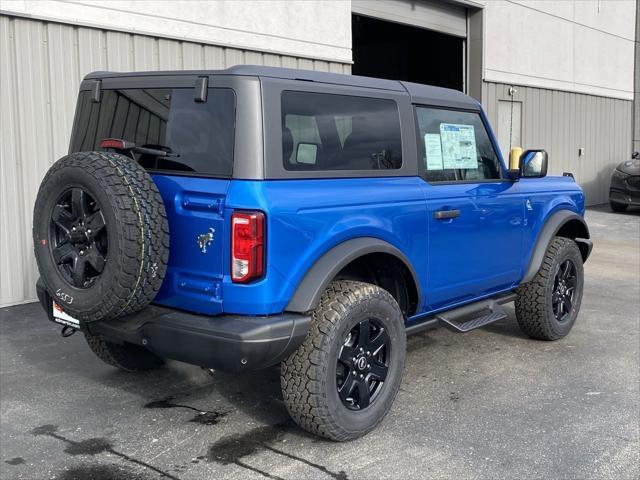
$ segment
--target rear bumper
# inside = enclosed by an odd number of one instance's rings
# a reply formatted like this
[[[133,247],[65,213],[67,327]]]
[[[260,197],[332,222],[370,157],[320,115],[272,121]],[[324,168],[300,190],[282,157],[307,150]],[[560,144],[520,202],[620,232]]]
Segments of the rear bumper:
[[[224,315],[213,317],[202,316],[168,308],[152,305],[137,313],[108,321],[101,321],[82,324],[80,330],[116,343],[126,342],[142,346],[159,356],[209,368],[228,371],[254,370],[274,365],[284,359],[304,341],[310,324],[310,316],[301,314],[285,313],[279,315],[254,317],[233,315]],[[52,300],[40,280],[37,285],[38,298],[52,321]]]

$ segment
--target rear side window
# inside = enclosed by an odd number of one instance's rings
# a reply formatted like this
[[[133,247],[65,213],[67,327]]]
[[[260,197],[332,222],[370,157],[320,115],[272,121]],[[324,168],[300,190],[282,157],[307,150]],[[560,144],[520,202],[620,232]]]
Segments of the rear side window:
[[[479,113],[423,107],[416,107],[416,111],[419,131],[419,150],[422,154],[423,167],[426,178],[429,182],[443,181],[447,182],[501,179],[501,170],[499,160]]]
[[[219,88],[209,89],[207,102],[201,103],[194,102],[194,89],[186,88],[170,89],[137,89],[103,90],[100,104],[92,102],[90,91],[82,91],[79,97],[71,143],[71,152],[99,150],[100,141],[105,138],[116,138],[133,142],[140,147],[144,146],[172,151],[172,156],[159,158],[146,155],[139,156],[138,161],[146,168],[151,170],[188,172],[213,176],[228,177],[232,176],[235,120],[235,94],[231,89]]]
[[[283,91],[281,100],[282,114],[282,146],[284,167],[288,170],[303,170],[310,171],[399,169],[402,164],[402,152],[399,113],[395,100],[293,91]]]

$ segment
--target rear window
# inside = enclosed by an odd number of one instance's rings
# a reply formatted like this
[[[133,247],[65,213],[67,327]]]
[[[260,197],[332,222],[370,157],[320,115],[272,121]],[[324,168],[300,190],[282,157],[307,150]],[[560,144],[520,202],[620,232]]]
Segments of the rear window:
[[[99,150],[101,139],[116,138],[133,142],[140,147],[144,146],[172,151],[170,157],[150,157],[146,155],[138,156],[138,160],[146,169],[176,172],[187,172],[210,176],[228,177],[232,176],[235,120],[235,96],[233,90],[224,88],[209,88],[207,102],[199,103],[194,101],[194,90],[190,88],[170,89],[135,89],[103,90],[101,103],[93,103],[91,92],[82,90],[79,97],[70,148],[72,152]]]
[[[385,99],[294,91],[284,91],[281,97],[283,162],[285,169],[311,171],[326,170],[364,170],[399,169],[402,164],[401,138],[399,114],[396,101]]]

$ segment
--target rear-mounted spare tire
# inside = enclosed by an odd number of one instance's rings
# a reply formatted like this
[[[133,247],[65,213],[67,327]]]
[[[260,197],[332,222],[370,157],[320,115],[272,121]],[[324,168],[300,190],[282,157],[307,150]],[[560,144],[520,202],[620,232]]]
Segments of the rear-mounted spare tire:
[[[116,153],[98,152],[79,152],[63,157],[50,168],[41,184],[35,204],[33,222],[33,235],[35,255],[40,273],[47,289],[57,303],[70,315],[85,322],[111,319],[138,311],[150,303],[160,288],[166,271],[169,253],[169,231],[165,208],[157,187],[147,172],[131,158]]]

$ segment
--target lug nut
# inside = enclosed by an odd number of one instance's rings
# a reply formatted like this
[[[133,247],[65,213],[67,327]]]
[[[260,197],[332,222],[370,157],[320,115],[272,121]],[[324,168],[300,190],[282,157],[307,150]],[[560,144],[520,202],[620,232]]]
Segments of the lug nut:
[[[364,378],[363,374],[360,374],[360,378],[363,379]]]
[[[367,364],[367,368],[370,369],[371,367],[371,365],[369,364]]]
[[[74,225],[72,228],[72,231],[76,231],[76,227]]]
[[[89,234],[93,233],[92,232],[91,229],[88,229],[87,232]]]
[[[367,351],[366,354],[368,356],[372,355],[371,354],[370,351]]]

